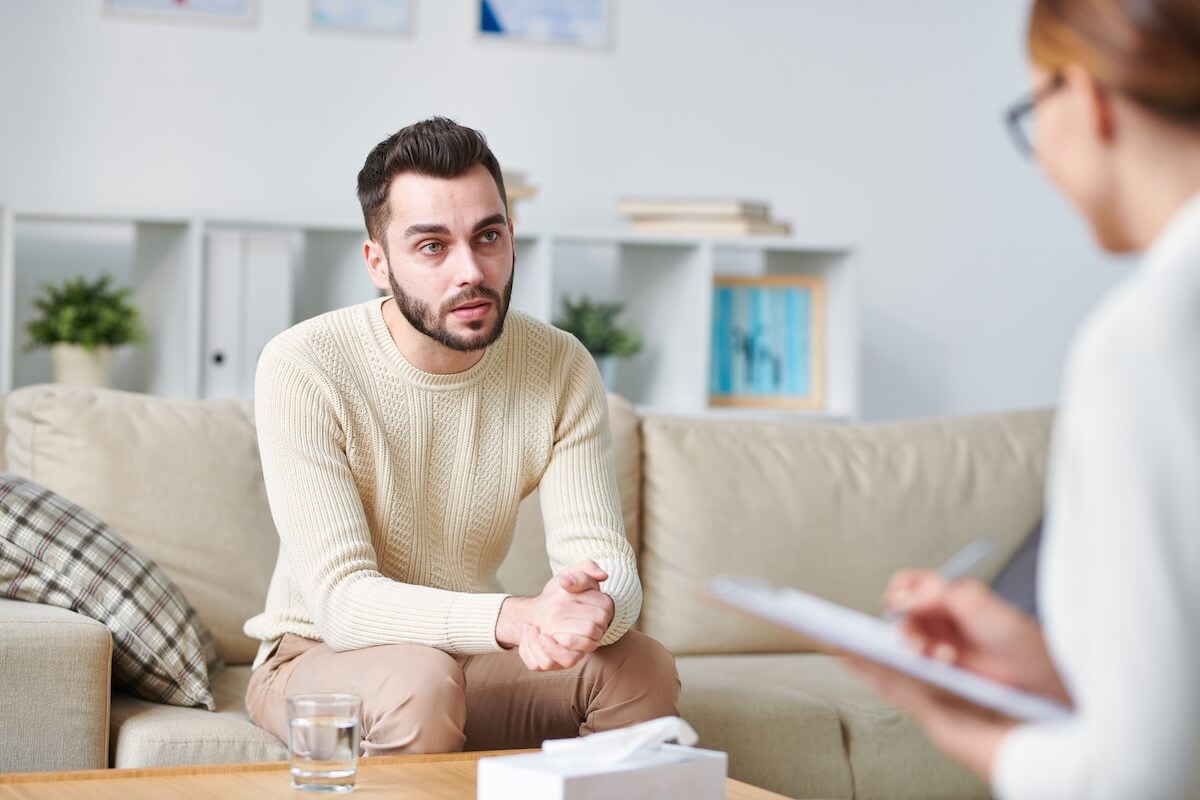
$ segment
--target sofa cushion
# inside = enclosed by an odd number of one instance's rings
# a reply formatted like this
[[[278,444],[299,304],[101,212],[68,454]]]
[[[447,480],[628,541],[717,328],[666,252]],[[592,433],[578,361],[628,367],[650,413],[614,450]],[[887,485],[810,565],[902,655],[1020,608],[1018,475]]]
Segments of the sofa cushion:
[[[66,608],[103,623],[113,635],[112,674],[115,683],[142,697],[172,705],[214,707],[208,681],[208,663],[216,658],[212,637],[183,595],[157,565],[147,559],[94,515],[47,489],[25,479],[0,473],[0,596]]]
[[[265,495],[250,404],[235,401],[179,400],[109,390],[53,385],[20,388],[9,395],[6,405],[9,470],[47,486],[98,515],[147,556],[157,562],[184,593],[216,637],[219,655],[229,664],[252,662],[258,643],[242,635],[244,620],[261,611],[278,544]]]
[[[125,694],[116,693],[113,697],[110,722],[111,766],[118,768],[152,767],[191,764],[277,761],[287,759],[287,746],[274,736],[250,722],[244,706],[245,691],[251,672],[248,666],[217,668],[210,678],[216,705],[215,713],[151,703]]]
[[[544,526],[539,504],[539,496],[536,490],[520,503],[514,536],[508,555],[498,571],[498,578],[505,591],[517,595],[530,596],[538,594],[551,576],[545,544]],[[636,553],[639,543],[641,468],[641,448],[638,416],[629,402],[618,396],[609,394],[608,404],[615,468],[627,535]]]
[[[683,690],[680,701],[681,715],[698,730],[701,746],[730,752],[729,776],[792,797],[853,797],[857,799],[919,800],[987,798],[988,789],[965,769],[939,753],[907,716],[883,703],[832,657],[819,654],[771,654],[747,656],[687,656],[676,659]]]
[[[645,592],[640,628],[677,653],[777,652],[810,649],[795,637],[704,601],[699,582],[717,573],[745,574],[796,587],[865,612],[877,612],[885,581],[900,567],[936,566],[971,539],[987,533],[1002,543],[991,562],[997,566],[1013,553],[1041,514],[1046,452],[1051,423],[1050,412],[1025,412],[969,418],[869,426],[652,417],[642,419],[643,475],[642,575]]]
[[[788,684],[778,685],[759,680],[753,667],[758,655],[745,664],[733,656],[684,656],[676,659],[681,683],[680,714],[697,730],[701,747],[729,752],[729,775],[733,778],[794,797],[848,798],[853,796],[853,780],[843,744],[840,717],[836,707]],[[827,658],[813,655],[790,655],[782,657],[794,659],[798,673],[803,672],[804,659]],[[735,667],[747,667],[741,675]]]

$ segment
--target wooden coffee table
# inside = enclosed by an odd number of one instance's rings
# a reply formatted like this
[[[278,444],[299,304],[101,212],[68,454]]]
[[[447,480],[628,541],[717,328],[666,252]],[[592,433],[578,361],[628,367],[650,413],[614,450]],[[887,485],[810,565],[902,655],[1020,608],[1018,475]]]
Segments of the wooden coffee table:
[[[292,800],[311,795],[291,790],[287,762],[87,771],[0,774],[0,800],[159,800],[166,797],[181,800],[284,798]],[[403,797],[407,800],[474,800],[476,793],[476,762],[479,757],[502,753],[470,753],[422,756],[387,756],[361,759],[356,790],[346,797]],[[780,795],[730,779],[727,783],[727,800],[787,800]]]

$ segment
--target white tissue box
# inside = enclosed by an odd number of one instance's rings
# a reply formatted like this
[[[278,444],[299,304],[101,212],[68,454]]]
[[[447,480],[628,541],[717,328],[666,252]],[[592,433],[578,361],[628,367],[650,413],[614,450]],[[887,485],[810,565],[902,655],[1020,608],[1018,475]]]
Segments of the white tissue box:
[[[727,756],[724,752],[667,744],[653,751],[638,754],[625,761],[597,764],[551,757],[543,752],[479,759],[477,771],[477,800],[614,800],[657,800],[680,797],[689,800],[725,800]]]

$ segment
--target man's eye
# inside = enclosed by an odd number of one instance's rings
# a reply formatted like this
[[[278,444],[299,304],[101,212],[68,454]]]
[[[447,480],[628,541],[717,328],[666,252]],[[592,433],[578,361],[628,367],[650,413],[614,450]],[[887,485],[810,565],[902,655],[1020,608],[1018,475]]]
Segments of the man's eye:
[[[489,243],[497,241],[500,237],[500,232],[492,230],[494,231],[487,231],[482,234],[480,238],[483,241]]]
[[[430,242],[423,245],[419,248],[421,252],[432,255],[442,252],[443,246],[441,242]]]

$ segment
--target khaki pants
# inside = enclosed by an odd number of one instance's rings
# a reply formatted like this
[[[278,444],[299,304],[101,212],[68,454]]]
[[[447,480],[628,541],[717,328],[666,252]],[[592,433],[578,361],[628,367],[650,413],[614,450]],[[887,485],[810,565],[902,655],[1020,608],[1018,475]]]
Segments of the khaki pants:
[[[529,672],[515,650],[475,656],[451,656],[440,650],[418,645],[385,645],[337,653],[321,642],[286,634],[273,656],[253,673],[247,689],[246,704],[252,722],[287,742],[286,696],[312,692],[347,692],[363,697],[362,748],[364,756],[538,747],[544,739],[572,737],[621,727],[661,716],[676,714],[680,685],[672,655],[656,641],[632,630],[615,643],[591,653],[571,670]]]

